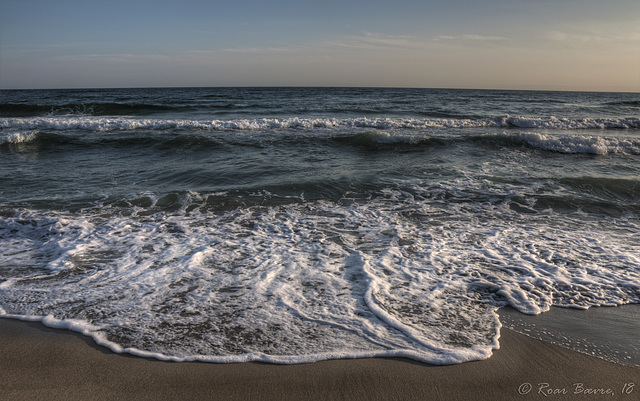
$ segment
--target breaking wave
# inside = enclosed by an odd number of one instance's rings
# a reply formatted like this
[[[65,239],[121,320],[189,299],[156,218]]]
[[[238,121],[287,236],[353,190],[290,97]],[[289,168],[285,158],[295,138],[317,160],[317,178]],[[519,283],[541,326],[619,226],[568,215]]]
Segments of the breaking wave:
[[[524,146],[541,150],[569,154],[618,155],[640,155],[640,138],[613,136],[546,134],[534,132],[505,132],[494,134],[483,133],[459,135],[430,135],[417,131],[372,130],[354,134],[329,133],[325,135],[315,133],[307,135],[303,134],[288,136],[284,133],[243,137],[212,134],[205,131],[163,132],[148,131],[117,135],[77,135],[57,131],[49,132],[37,131],[15,132],[7,135],[0,142],[0,150],[18,151],[50,148],[63,146],[98,147],[104,146],[113,147],[147,147],[151,146],[166,149],[180,149],[203,150],[218,148],[225,146],[256,146],[264,142],[279,141],[281,147],[305,144],[313,147],[322,145],[362,147],[371,150],[393,149],[398,147],[415,148],[445,147],[471,143],[494,147],[520,147]]]
[[[550,117],[546,118],[518,117],[505,116],[496,118],[472,119],[435,119],[391,118],[349,118],[345,119],[335,118],[274,118],[214,120],[158,119],[149,119],[113,117],[66,116],[68,117],[59,117],[0,118],[0,128],[9,129],[70,130],[115,131],[144,129],[155,130],[178,129],[224,130],[302,129],[327,128],[411,129],[448,128],[466,129],[471,128],[527,128],[569,130],[592,129],[633,129],[640,128],[640,118],[591,118],[575,119]]]

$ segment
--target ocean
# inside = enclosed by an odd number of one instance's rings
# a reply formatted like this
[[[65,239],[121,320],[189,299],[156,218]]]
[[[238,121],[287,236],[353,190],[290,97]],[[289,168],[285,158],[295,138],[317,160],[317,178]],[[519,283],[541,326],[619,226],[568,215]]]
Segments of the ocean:
[[[115,351],[176,361],[303,363],[327,359],[384,356],[403,357],[434,364],[452,364],[488,358],[499,346],[500,310],[512,309],[523,316],[543,314],[554,307],[582,309],[640,303],[640,94],[604,93],[360,88],[159,88],[128,89],[0,91],[0,316],[39,321],[47,325],[81,332]]]

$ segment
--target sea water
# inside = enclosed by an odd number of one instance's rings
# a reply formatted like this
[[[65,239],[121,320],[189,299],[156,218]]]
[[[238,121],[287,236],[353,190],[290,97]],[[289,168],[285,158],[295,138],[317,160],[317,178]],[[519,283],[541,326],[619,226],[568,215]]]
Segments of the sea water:
[[[0,91],[0,316],[42,321],[47,325],[80,331],[115,351],[179,361],[300,363],[333,358],[400,356],[435,364],[450,364],[487,358],[499,345],[499,309],[508,305],[523,314],[537,315],[555,306],[582,309],[640,302],[640,99],[639,94],[358,88],[174,88],[166,89],[46,90]]]

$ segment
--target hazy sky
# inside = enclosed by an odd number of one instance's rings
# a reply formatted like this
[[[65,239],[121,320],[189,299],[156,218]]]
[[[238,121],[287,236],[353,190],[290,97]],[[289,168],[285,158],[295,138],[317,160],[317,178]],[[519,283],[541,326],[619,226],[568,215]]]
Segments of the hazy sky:
[[[313,0],[201,0],[146,1],[128,0],[0,0],[0,88],[136,87],[159,86],[367,86],[634,91],[640,91],[640,0],[387,0]]]

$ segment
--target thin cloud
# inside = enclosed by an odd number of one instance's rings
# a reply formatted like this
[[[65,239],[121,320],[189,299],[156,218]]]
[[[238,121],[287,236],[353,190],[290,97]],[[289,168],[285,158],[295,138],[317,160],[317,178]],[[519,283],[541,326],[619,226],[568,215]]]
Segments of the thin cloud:
[[[221,52],[243,54],[256,54],[275,53],[273,52],[279,53],[290,52],[300,47],[248,47],[246,48],[229,48],[221,49]]]
[[[471,42],[475,43],[482,42],[488,42],[495,43],[509,41],[510,38],[502,36],[491,36],[474,34],[452,35],[439,35],[434,37],[422,38],[413,36],[399,35],[390,35],[368,32],[364,32],[363,35],[355,36],[348,36],[333,41],[325,42],[324,47],[359,49],[376,49],[385,48],[418,50],[428,48],[430,43],[439,42],[442,44],[451,43],[462,43]]]
[[[126,63],[131,64],[138,63],[157,62],[169,60],[171,57],[166,55],[146,54],[138,54],[120,53],[118,54],[82,54],[58,56],[52,57],[51,60],[67,62],[98,62],[121,63]]]
[[[388,35],[369,32],[365,32],[361,35],[357,35],[346,36],[335,40],[322,43],[321,46],[327,48],[371,49],[387,48],[402,49],[412,49],[421,47],[422,43],[413,36],[395,35]]]
[[[544,37],[547,39],[552,41],[561,42],[588,43],[618,42],[636,42],[640,41],[640,33],[633,32],[622,34],[618,34],[604,35],[600,33],[580,32],[581,33],[558,31],[551,31]]]
[[[509,40],[509,38],[502,36],[491,36],[472,34],[464,34],[460,35],[439,35],[431,39],[433,41],[484,41],[488,42],[503,41]]]

